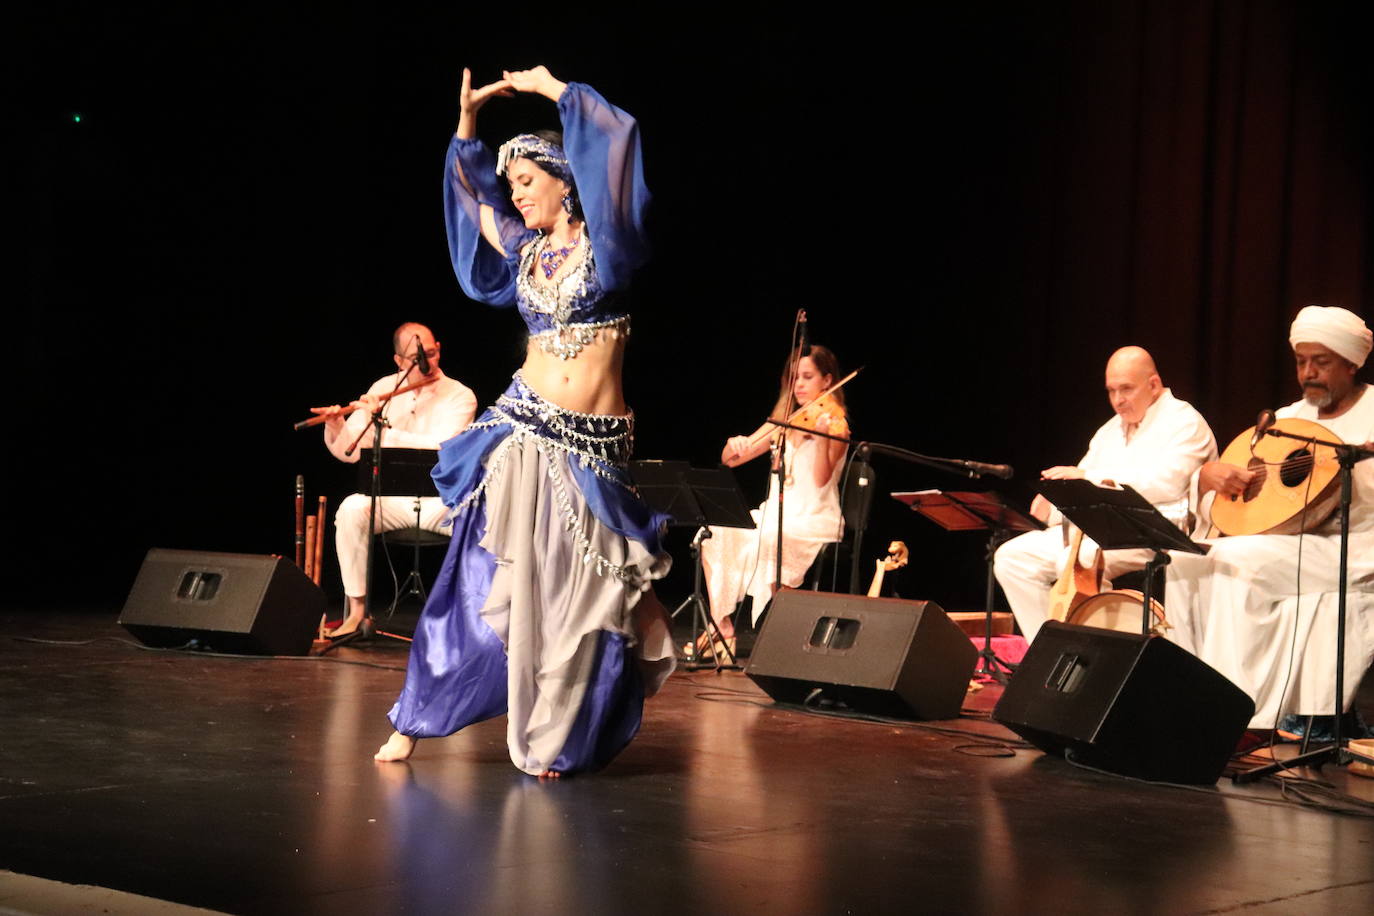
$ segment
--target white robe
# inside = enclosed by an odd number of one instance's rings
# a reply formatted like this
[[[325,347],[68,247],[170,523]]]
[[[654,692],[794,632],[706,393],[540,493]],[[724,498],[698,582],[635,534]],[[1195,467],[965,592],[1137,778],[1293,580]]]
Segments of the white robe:
[[[1187,518],[1191,478],[1201,465],[1217,456],[1216,442],[1207,421],[1188,403],[1174,397],[1166,388],[1147,411],[1128,442],[1121,417],[1115,415],[1097,431],[1078,466],[1089,480],[1099,484],[1106,480],[1132,487],[1169,519],[1182,526]],[[995,554],[994,569],[1024,637],[1032,641],[1048,615],[1049,590],[1067,560],[1060,514],[1056,510],[1050,517],[1051,526],[1043,531],[1027,532],[1003,544]],[[1106,551],[1106,579],[1142,568],[1153,554],[1144,550]],[[1085,537],[1082,556],[1090,563],[1097,546]]]
[[[1198,656],[1250,695],[1257,702],[1253,728],[1273,728],[1284,714],[1330,714],[1334,712],[1339,553],[1339,518],[1335,513],[1317,532],[1302,536],[1264,535],[1228,537],[1215,540],[1207,556],[1174,553],[1167,571],[1166,612],[1170,625],[1169,638]],[[1351,512],[1344,689],[1343,710],[1352,705],[1362,676],[1374,659],[1374,461],[1356,465]],[[1318,421],[1342,441],[1358,444],[1374,440],[1374,395],[1367,386],[1356,404],[1338,418],[1318,419],[1316,408],[1303,400],[1277,411],[1278,416]]]

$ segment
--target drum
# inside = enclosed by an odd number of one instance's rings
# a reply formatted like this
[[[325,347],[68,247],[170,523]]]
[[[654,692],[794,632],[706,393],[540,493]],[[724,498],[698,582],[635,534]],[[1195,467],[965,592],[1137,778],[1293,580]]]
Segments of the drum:
[[[1088,598],[1076,607],[1065,622],[1070,624],[1095,627],[1123,632],[1140,633],[1143,594],[1134,588],[1103,592]],[[1151,598],[1152,621],[1152,633],[1167,628],[1163,606],[1156,600]]]

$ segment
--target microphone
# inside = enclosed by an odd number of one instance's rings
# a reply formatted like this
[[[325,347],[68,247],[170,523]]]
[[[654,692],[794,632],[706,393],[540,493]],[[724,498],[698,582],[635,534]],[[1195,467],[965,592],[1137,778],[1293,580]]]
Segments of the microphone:
[[[416,345],[416,356],[414,361],[423,375],[428,376],[431,371],[431,366],[427,354],[417,333],[414,337]]]
[[[1012,466],[1004,464],[991,464],[974,461],[960,461],[959,463],[968,473],[970,477],[981,476],[992,476],[1004,479],[1013,478],[1014,470]]]
[[[1255,431],[1250,440],[1250,448],[1253,452],[1268,430],[1273,426],[1277,419],[1274,411],[1269,409],[1264,409],[1259,413],[1255,427]]]
[[[804,310],[801,311],[798,319],[799,327],[799,357],[809,357],[812,352],[812,348],[809,343],[808,323]]]

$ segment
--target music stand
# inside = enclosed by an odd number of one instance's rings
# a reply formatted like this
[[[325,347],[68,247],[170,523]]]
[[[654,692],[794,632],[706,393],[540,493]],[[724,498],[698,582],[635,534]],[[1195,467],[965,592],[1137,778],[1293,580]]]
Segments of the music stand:
[[[415,498],[416,529],[419,530],[421,515],[420,497],[438,495],[430,473],[439,456],[436,449],[375,447],[365,449],[357,463],[358,480],[355,490],[370,496],[369,519],[365,564],[366,574],[365,621],[371,621],[373,591],[372,554],[376,533],[377,501],[384,496],[402,496]],[[399,587],[389,610],[388,619],[401,599],[401,588],[410,588],[412,593],[425,597],[425,592],[419,570],[419,539],[414,542],[413,567],[403,585]],[[339,646],[367,639],[374,635],[405,642],[410,642],[406,637],[361,625],[354,632],[333,641],[321,654]]]
[[[1150,631],[1153,581],[1158,570],[1169,563],[1168,549],[1203,555],[1207,549],[1195,543],[1130,486],[1116,488],[1099,486],[1088,480],[1080,479],[1043,480],[1038,483],[1039,492],[1104,550],[1144,548],[1154,551],[1154,557],[1145,565],[1145,579],[1142,591],[1142,635],[1148,636]]]
[[[989,531],[986,550],[985,615],[984,646],[979,652],[980,661],[974,676],[986,675],[1005,685],[1014,667],[997,656],[991,646],[994,597],[994,555],[999,546],[1015,534],[1044,528],[1039,521],[1006,505],[998,494],[990,492],[977,493],[932,490],[892,493],[892,497],[947,531]]]
[[[652,508],[671,516],[670,527],[698,527],[691,543],[694,566],[694,592],[670,614],[674,618],[689,606],[693,611],[690,645],[695,646],[702,634],[710,629],[730,660],[723,664],[719,653],[713,651],[711,666],[718,671],[740,667],[710,613],[709,602],[703,591],[701,543],[711,537],[709,526],[753,529],[756,525],[731,470],[723,467],[705,469],[693,468],[685,461],[642,460],[630,462],[630,472],[640,494]],[[708,667],[704,662],[688,660],[683,667],[693,670]]]
[[[389,619],[403,598],[418,597],[422,603],[428,599],[420,571],[421,524],[422,512],[420,498],[439,496],[432,477],[432,470],[437,462],[438,451],[434,449],[384,447],[381,451],[382,459],[378,497],[409,497],[414,499],[416,537],[412,539],[413,552],[412,567],[405,580],[397,587],[387,615]],[[356,492],[371,494],[373,455],[371,449],[358,464],[358,478]],[[369,566],[372,539],[369,543]]]

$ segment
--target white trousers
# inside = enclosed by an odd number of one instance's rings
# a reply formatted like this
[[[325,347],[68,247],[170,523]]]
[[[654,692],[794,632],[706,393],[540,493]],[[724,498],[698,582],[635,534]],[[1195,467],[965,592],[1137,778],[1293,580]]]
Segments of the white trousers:
[[[356,493],[344,498],[335,515],[336,547],[345,594],[351,597],[365,597],[368,552],[367,537],[370,509],[370,497]],[[415,497],[382,497],[378,500],[375,530],[381,532],[415,527]],[[427,531],[449,535],[450,528],[444,525],[446,510],[440,497],[421,497],[420,527]]]
[[[1301,570],[1298,536],[1257,535],[1222,538],[1214,542],[1207,556],[1174,553],[1167,571],[1166,614],[1171,625],[1167,636],[1221,673],[1256,700],[1256,713],[1250,727],[1272,729],[1283,714],[1331,714],[1335,708],[1335,673],[1338,591],[1339,537],[1308,534],[1301,539]],[[1370,594],[1368,544],[1363,535],[1352,540],[1347,606],[1343,709],[1351,708],[1362,677],[1374,659],[1374,594]]]
[[[1048,616],[1050,589],[1060,574],[1068,558],[1068,551],[1063,542],[1062,527],[1057,525],[1043,530],[1023,533],[1000,546],[994,557],[994,573],[1005,594],[1018,625],[1027,642],[1032,642]],[[1110,580],[1126,573],[1142,569],[1153,555],[1150,550],[1116,550],[1104,552],[1104,590],[1110,588]],[[1085,536],[1079,559],[1091,561],[1097,544]]]

